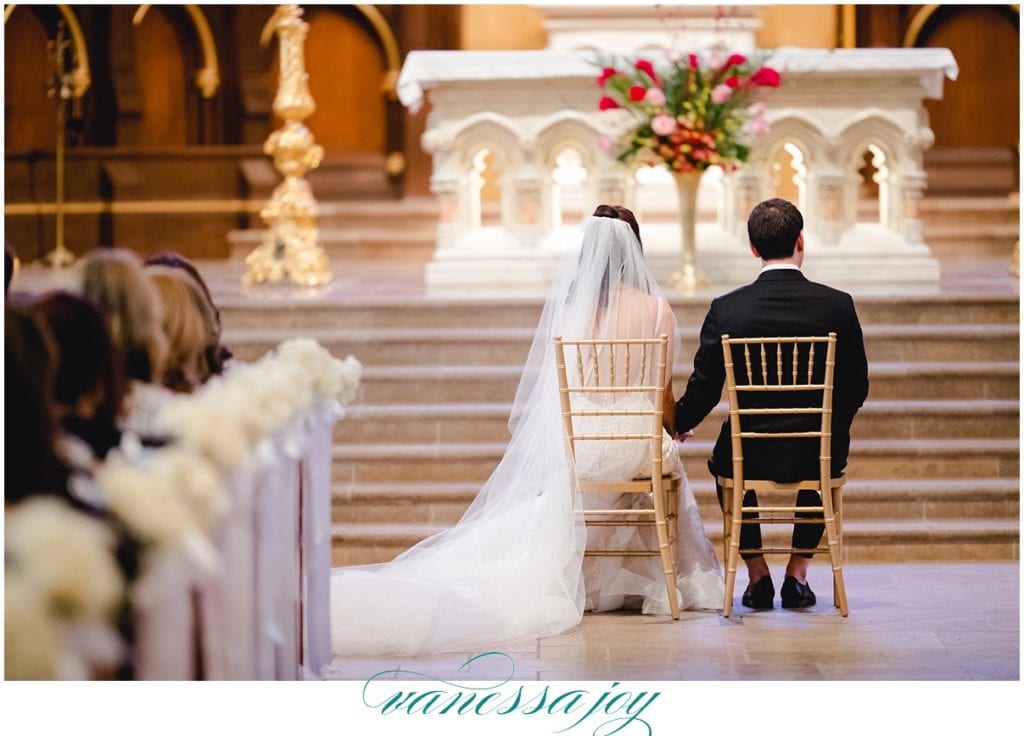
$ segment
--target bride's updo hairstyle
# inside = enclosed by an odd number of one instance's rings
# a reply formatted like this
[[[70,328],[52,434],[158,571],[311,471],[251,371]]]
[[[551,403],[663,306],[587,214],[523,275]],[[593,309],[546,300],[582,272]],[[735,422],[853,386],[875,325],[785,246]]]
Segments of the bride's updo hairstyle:
[[[637,239],[641,252],[643,248],[638,223],[634,214],[630,209],[622,206],[614,205],[600,204],[592,214],[596,217],[606,217],[606,218],[623,220],[629,225]]]

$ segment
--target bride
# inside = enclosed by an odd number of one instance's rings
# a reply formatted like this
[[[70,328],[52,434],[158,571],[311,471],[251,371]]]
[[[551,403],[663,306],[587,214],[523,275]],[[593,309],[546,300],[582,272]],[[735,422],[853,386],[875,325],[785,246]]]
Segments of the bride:
[[[338,656],[393,654],[407,656],[477,649],[561,633],[579,623],[584,610],[605,610],[641,606],[644,613],[667,613],[669,609],[660,561],[655,558],[583,558],[589,535],[577,510],[584,506],[569,462],[560,409],[553,338],[647,338],[670,334],[669,367],[675,350],[676,326],[672,311],[643,259],[636,220],[627,208],[602,205],[582,225],[582,242],[566,254],[550,289],[515,398],[510,421],[511,438],[504,456],[458,524],[417,544],[388,563],[335,569],[331,573],[331,627],[333,652]],[[689,485],[683,473],[677,540],[677,587],[681,608],[718,609],[724,596],[718,559],[706,535]],[[646,456],[599,449],[578,454],[576,471],[581,477],[629,479],[650,465]],[[650,543],[635,530],[604,531],[607,527],[590,530],[589,548],[605,545],[626,548]],[[666,472],[682,469],[676,445],[665,433]],[[632,503],[624,495],[594,499],[595,505]],[[669,377],[665,409],[674,408]]]

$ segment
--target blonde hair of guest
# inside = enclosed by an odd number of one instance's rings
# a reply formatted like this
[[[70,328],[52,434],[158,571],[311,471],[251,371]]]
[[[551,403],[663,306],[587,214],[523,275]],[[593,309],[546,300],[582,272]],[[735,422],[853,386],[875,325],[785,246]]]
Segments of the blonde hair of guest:
[[[207,347],[216,340],[215,316],[200,287],[193,279],[179,269],[162,266],[146,267],[146,272],[155,288],[163,307],[163,331],[168,341],[168,352],[162,379],[163,385],[175,391],[187,393],[206,382],[211,374],[206,355]]]
[[[112,341],[119,352],[125,379],[150,383],[158,381],[163,372],[163,366],[167,348],[166,339],[160,327],[163,317],[161,302],[137,255],[129,250],[104,248],[91,251],[79,263],[77,291],[98,306],[107,316]]]

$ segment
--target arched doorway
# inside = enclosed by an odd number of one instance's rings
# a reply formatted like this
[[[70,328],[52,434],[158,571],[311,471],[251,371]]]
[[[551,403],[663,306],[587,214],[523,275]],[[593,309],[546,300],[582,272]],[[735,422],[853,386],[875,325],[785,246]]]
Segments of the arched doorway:
[[[930,125],[935,135],[935,147],[926,153],[930,193],[957,193],[1002,194],[1018,188],[1017,176],[1019,143],[1019,12],[1009,5],[939,5],[922,7],[911,20],[904,42],[906,46],[944,48],[951,50],[959,66],[958,80],[945,82],[943,100],[925,100]]]
[[[175,19],[170,16],[165,8],[153,5],[136,27],[134,37],[134,59],[140,97],[140,114],[137,142],[139,146],[151,148],[181,147],[191,142],[188,129],[190,102],[185,46]]]
[[[54,35],[33,7],[19,5],[14,9],[4,27],[5,87],[4,102],[5,148],[7,152],[53,151],[55,147],[56,125],[56,104],[47,98],[47,86],[52,73],[47,44]]]

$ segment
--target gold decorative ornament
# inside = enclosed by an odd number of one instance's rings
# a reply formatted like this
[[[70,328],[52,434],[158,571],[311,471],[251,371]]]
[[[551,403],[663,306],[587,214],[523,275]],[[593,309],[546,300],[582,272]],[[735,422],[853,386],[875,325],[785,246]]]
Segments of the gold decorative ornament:
[[[270,134],[264,145],[264,153],[273,156],[275,166],[284,178],[260,213],[270,228],[262,242],[246,259],[247,270],[241,281],[245,285],[281,281],[287,278],[303,287],[327,284],[332,278],[327,256],[319,241],[319,232],[316,225],[317,203],[304,175],[319,165],[323,156],[323,148],[314,143],[313,134],[300,122],[315,112],[316,106],[308,88],[303,48],[308,26],[301,18],[303,11],[296,5],[282,5],[277,8],[265,27],[262,39],[265,44],[274,32],[278,35],[280,60],[279,86],[273,105],[274,112],[285,120],[284,126]]]

